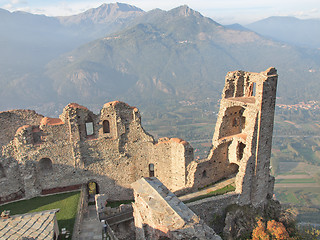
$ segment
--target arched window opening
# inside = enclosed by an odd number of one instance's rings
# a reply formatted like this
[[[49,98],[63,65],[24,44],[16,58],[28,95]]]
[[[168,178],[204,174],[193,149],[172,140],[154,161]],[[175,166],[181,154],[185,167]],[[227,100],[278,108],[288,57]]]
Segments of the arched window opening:
[[[238,155],[240,161],[243,157],[244,151],[244,150],[246,146],[244,143],[240,142],[238,146]]]
[[[207,173],[205,169],[202,173],[202,178],[203,178],[207,177]]]
[[[52,165],[52,161],[48,158],[43,158],[39,161],[39,165],[40,171],[45,172],[51,172],[53,169]]]
[[[103,123],[103,133],[110,133],[110,124],[109,120],[104,120]]]
[[[94,127],[92,118],[89,116],[85,124],[86,130],[86,136],[92,136],[94,133]]]
[[[88,186],[89,195],[93,195],[97,194],[97,184],[94,182],[90,182],[89,181]]]
[[[149,177],[154,177],[155,176],[154,172],[155,174],[154,164],[149,164]]]
[[[0,166],[0,178],[5,178],[6,177],[4,168],[3,167],[1,163]]]
[[[239,167],[237,164],[233,163],[232,162],[229,166],[231,174],[233,174],[238,173]]]

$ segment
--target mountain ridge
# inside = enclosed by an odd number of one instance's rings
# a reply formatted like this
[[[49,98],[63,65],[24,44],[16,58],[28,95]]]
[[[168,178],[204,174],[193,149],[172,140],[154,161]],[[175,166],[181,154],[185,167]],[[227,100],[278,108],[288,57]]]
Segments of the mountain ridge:
[[[202,100],[210,96],[215,102],[219,99],[224,77],[227,71],[241,69],[248,71],[260,72],[271,66],[277,67],[282,79],[279,83],[279,95],[283,101],[300,101],[310,97],[312,101],[318,98],[316,80],[319,75],[320,65],[320,52],[299,48],[264,37],[254,32],[228,28],[206,17],[184,5],[168,11],[157,9],[146,12],[137,11],[141,14],[132,19],[130,14],[126,20],[107,24],[81,25],[74,27],[60,25],[58,18],[53,18],[57,28],[56,37],[68,34],[64,39],[51,39],[52,34],[47,36],[46,48],[39,48],[45,38],[32,41],[32,45],[19,45],[21,51],[18,56],[12,55],[13,50],[8,51],[2,46],[2,52],[7,51],[7,55],[13,57],[12,64],[3,55],[1,60],[9,64],[0,66],[0,81],[3,87],[0,91],[1,95],[2,108],[15,108],[16,104],[32,105],[53,102],[64,105],[70,101],[76,101],[82,104],[98,104],[117,99],[130,102],[143,108],[157,105],[162,107],[173,102]],[[23,51],[34,49],[39,52],[38,65],[26,58]],[[295,89],[306,89],[311,93],[308,97]],[[64,51],[52,48],[53,43],[65,47]],[[19,68],[18,63],[21,58],[25,62]],[[54,52],[51,56],[46,55],[49,49]],[[17,86],[24,86],[24,92]],[[13,40],[8,37],[7,43]],[[308,71],[315,68],[315,72]],[[45,58],[40,58],[43,53]],[[46,29],[52,32],[51,28]],[[70,47],[65,46],[69,43]]]
[[[265,38],[253,32],[228,29],[217,23],[197,13],[189,14],[187,7],[183,6],[169,11],[158,11],[156,16],[152,17],[148,16],[146,21],[94,41],[83,46],[56,60],[48,65],[48,75],[57,85],[61,84],[59,79],[64,79],[64,83],[71,82],[66,73],[76,72],[71,76],[77,76],[78,72],[86,72],[86,76],[98,76],[94,81],[99,82],[108,82],[111,86],[113,79],[103,76],[102,72],[107,66],[112,73],[106,76],[117,73],[118,90],[113,91],[110,99],[104,100],[118,99],[132,102],[136,105],[143,105],[147,101],[158,98],[157,102],[164,99],[190,100],[199,98],[199,93],[205,96],[214,95],[218,100],[217,90],[222,87],[221,80],[229,69],[245,69],[251,71],[263,71],[267,66],[280,65],[279,73],[286,75],[286,81],[290,80],[292,85],[296,85],[298,81],[289,79],[295,74],[295,70],[291,70],[285,60],[291,58],[295,65],[300,65],[300,50]],[[107,96],[100,87],[99,93],[94,90],[87,95],[96,97],[100,94]],[[319,66],[319,59],[315,62],[307,56],[307,62]],[[56,73],[57,69],[61,70],[59,77],[52,77],[51,72]],[[287,89],[280,83],[280,89],[283,93]],[[71,63],[67,62],[70,55],[75,60]],[[91,67],[85,69],[81,68],[89,62]],[[123,81],[131,84],[119,87]],[[307,67],[303,65],[299,69],[306,71]],[[81,92],[74,93],[74,98]],[[77,79],[73,78],[72,82],[76,83]],[[68,86],[65,92],[70,92]],[[192,91],[187,89],[192,87]]]
[[[108,23],[116,21],[119,21],[120,18],[129,18],[127,17],[133,18],[142,14],[145,13],[143,10],[134,6],[122,3],[113,3],[107,4],[105,3],[96,8],[90,9],[82,13],[70,16],[63,16],[57,17],[60,21],[60,23],[67,26],[77,24],[83,23],[102,24]]]
[[[247,25],[245,27],[262,35],[269,37],[276,40],[292,44],[301,47],[316,48],[320,49],[320,19],[300,19],[295,17],[287,16],[273,16],[255,22]]]

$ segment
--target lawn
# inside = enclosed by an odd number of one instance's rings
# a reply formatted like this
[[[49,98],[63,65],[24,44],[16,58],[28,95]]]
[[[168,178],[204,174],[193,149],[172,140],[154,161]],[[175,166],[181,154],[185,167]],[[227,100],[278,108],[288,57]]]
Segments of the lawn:
[[[107,206],[107,207],[116,208],[120,206],[122,204],[129,204],[133,202],[135,200],[124,200],[120,201],[108,201]]]
[[[74,222],[77,214],[77,209],[80,196],[80,192],[71,192],[69,193],[65,193],[47,196],[33,198],[28,200],[24,200],[12,203],[7,204],[0,206],[0,213],[4,210],[10,210],[11,215],[28,213],[41,211],[53,209],[61,209],[56,215],[58,222],[59,228],[65,228],[71,232],[72,234]]]
[[[214,196],[225,194],[225,193],[230,192],[235,190],[235,186],[234,188],[233,184],[230,184],[220,189],[214,190],[216,191],[212,191],[206,194],[196,197],[192,198],[188,200],[183,201],[184,203],[188,203],[196,201],[207,198]]]

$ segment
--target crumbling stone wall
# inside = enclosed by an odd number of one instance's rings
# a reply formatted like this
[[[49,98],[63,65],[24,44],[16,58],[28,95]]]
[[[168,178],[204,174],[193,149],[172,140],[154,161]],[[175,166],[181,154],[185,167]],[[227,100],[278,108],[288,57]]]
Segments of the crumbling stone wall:
[[[186,188],[187,165],[193,160],[193,149],[188,143],[180,139],[167,139],[156,142],[153,137],[145,132],[141,125],[141,119],[138,109],[119,101],[115,101],[104,105],[98,116],[85,107],[72,103],[66,106],[59,118],[53,118],[43,117],[32,112],[28,112],[27,121],[28,125],[21,123],[22,127],[14,126],[17,122],[14,117],[12,123],[9,118],[5,118],[7,126],[16,130],[13,135],[2,139],[4,144],[0,158],[0,163],[3,170],[0,176],[0,184],[6,191],[0,192],[0,197],[8,196],[22,190],[27,198],[33,197],[45,192],[90,182],[95,182],[98,186],[101,193],[109,194],[109,200],[129,199],[133,197],[130,184],[140,178],[150,176],[150,164],[154,165],[153,174],[158,177],[174,192]],[[1,114],[7,116],[6,112]]]
[[[133,204],[134,214],[134,218],[136,229],[136,239],[201,239],[205,240],[210,239],[222,239],[194,213],[170,191],[156,178],[152,177],[153,178],[143,178],[133,183],[135,201]]]
[[[215,182],[236,173],[236,188],[235,192],[239,194],[238,204],[242,205],[249,204],[256,206],[262,205],[266,202],[267,198],[271,198],[273,191],[274,178],[269,173],[274,115],[277,81],[277,73],[274,68],[270,68],[264,72],[254,73],[239,71],[229,72],[226,77],[226,83],[223,92],[218,116],[212,143],[213,146],[207,159],[195,161],[190,164],[189,186],[196,188],[204,186]]]
[[[218,220],[223,226],[223,219],[225,212],[226,207],[232,204],[236,204],[238,200],[239,194],[232,192],[221,195],[211,197],[188,203],[186,205],[209,226],[214,228],[215,231],[215,224],[216,224]]]
[[[43,117],[42,115],[36,113],[35,111],[31,110],[12,110],[8,111],[0,112],[0,147],[8,144],[13,138],[18,128],[23,126],[24,125],[39,125],[40,122]]]
[[[254,73],[239,71],[229,72],[226,77],[226,81],[212,143],[213,146],[207,159],[193,160],[193,149],[188,142],[175,138],[164,138],[157,141],[142,128],[139,110],[122,102],[116,101],[105,104],[98,116],[85,107],[72,102],[66,106],[59,118],[47,118],[28,110],[16,110],[0,113],[0,122],[6,126],[1,129],[0,141],[2,148],[0,159],[0,187],[5,190],[0,193],[0,199],[11,199],[23,196],[32,197],[51,190],[93,182],[97,184],[99,193],[109,194],[110,200],[133,199],[131,183],[143,177],[155,176],[172,191],[178,194],[189,191],[193,191],[232,175],[236,173],[236,193],[239,194],[238,203],[243,204],[263,205],[267,198],[272,196],[274,180],[269,173],[277,77],[277,72],[273,67],[264,72]]]

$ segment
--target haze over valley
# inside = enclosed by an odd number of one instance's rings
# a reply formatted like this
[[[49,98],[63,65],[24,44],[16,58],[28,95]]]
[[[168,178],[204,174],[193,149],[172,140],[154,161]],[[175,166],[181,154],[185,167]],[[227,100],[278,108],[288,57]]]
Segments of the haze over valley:
[[[34,109],[45,116],[57,117],[69,102],[76,102],[96,112],[108,101],[121,100],[139,108],[142,114],[143,126],[156,137],[175,136],[189,140],[195,149],[195,156],[199,158],[206,157],[211,141],[225,76],[228,71],[241,70],[256,72],[261,72],[272,66],[277,68],[279,76],[273,150],[273,175],[278,176],[276,184],[276,196],[285,203],[293,203],[300,208],[300,220],[304,222],[320,223],[319,215],[320,197],[320,110],[320,19],[303,19],[285,16],[272,16],[246,25],[234,24],[224,25],[184,5],[166,11],[159,9],[147,11],[128,4],[114,3],[87,10],[76,15],[57,17],[38,15],[20,11],[12,12],[0,8],[0,86],[0,111],[21,108]],[[300,184],[309,184],[304,188]]]

